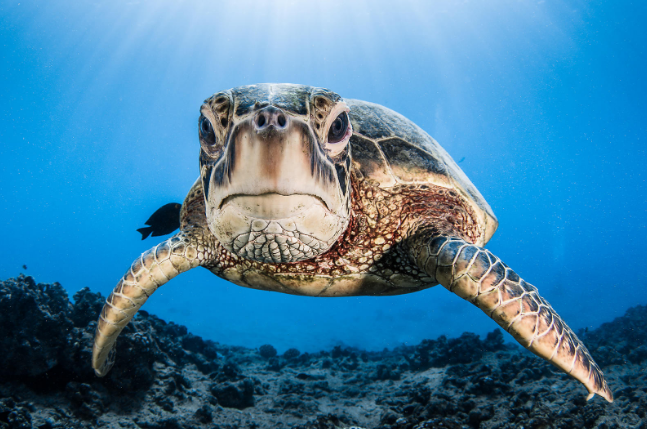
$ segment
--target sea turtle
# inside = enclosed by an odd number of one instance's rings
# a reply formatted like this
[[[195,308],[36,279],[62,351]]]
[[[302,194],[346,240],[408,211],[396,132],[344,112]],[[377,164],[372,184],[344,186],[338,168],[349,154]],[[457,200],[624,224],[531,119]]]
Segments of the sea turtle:
[[[379,105],[357,100],[346,100],[326,89],[294,84],[258,84],[218,92],[202,104],[198,123],[200,146],[200,175],[182,204],[180,232],[141,255],[118,283],[100,314],[94,342],[92,365],[97,375],[104,376],[113,365],[116,337],[154,291],[177,275],[200,266],[233,283],[250,288],[319,297],[404,294],[419,291],[439,284],[482,309],[525,347],[583,383],[592,398],[596,393],[611,402],[613,397],[601,371],[579,339],[535,289],[484,247],[499,225],[489,205],[446,151],[430,136],[402,115]]]

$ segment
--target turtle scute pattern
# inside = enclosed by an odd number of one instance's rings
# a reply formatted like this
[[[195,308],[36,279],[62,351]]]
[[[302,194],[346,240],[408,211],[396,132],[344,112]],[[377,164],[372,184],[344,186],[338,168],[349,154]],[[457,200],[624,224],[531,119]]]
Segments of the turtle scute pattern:
[[[441,284],[452,292],[471,302],[485,312],[512,335],[521,344],[535,354],[547,360],[584,384],[589,392],[588,400],[596,393],[612,403],[613,398],[602,372],[590,355],[587,349],[568,326],[561,319],[548,302],[539,295],[536,288],[522,279],[497,257],[487,250],[457,238],[442,236],[431,237],[427,235],[426,239],[419,240],[412,248],[412,255],[421,266]]]
[[[203,242],[200,237],[189,234],[179,233],[142,254],[132,265],[107,299],[99,318],[94,340],[93,366],[97,375],[102,376],[106,375],[113,365],[115,357],[114,349],[116,340],[120,333],[150,296],[162,285],[179,274],[198,266],[201,260],[209,257],[210,246]]]
[[[494,233],[498,224],[495,216],[487,202],[445,150],[429,135],[412,122],[401,115],[382,106],[358,100],[347,100],[351,108],[350,114],[354,133],[351,140],[353,162],[365,177],[378,182],[380,187],[390,188],[398,184],[406,184],[413,187],[424,185],[453,190],[461,196],[460,205],[471,210],[472,219],[478,224],[479,233],[470,239],[479,245],[485,245]],[[459,230],[455,235],[461,235],[463,231]]]

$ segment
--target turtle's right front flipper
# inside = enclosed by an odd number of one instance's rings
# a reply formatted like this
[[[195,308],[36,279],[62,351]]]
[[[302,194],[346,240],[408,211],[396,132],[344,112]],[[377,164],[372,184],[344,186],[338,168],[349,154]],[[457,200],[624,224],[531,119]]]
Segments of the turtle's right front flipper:
[[[143,254],[135,261],[107,299],[99,318],[94,340],[92,364],[96,374],[101,377],[106,375],[114,363],[114,350],[117,338],[121,331],[130,321],[139,309],[157,288],[179,274],[199,266],[198,252],[194,243],[181,232],[175,236],[161,243]]]
[[[546,300],[539,295],[536,288],[523,280],[511,269],[489,251],[457,238],[423,233],[411,238],[411,254],[419,267],[450,291],[475,304],[511,334],[521,344],[535,354],[547,360],[582,383],[589,392],[588,400],[596,393],[612,403],[613,396],[598,365],[594,362],[587,349]]]

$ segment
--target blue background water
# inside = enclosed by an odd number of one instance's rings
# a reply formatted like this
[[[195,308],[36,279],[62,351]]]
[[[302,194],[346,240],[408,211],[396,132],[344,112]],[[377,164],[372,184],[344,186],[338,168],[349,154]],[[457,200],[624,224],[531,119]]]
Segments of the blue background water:
[[[438,140],[460,164],[494,209],[501,225],[488,247],[535,285],[573,328],[594,327],[621,314],[631,305],[647,302],[644,245],[647,238],[646,131],[646,3],[625,1],[523,1],[337,2],[78,1],[1,1],[0,6],[0,224],[2,231],[0,279],[18,275],[24,263],[38,282],[60,281],[72,293],[85,286],[107,295],[135,257],[156,243],[142,240],[136,230],[162,203],[181,201],[198,174],[197,116],[200,103],[215,91],[257,82],[292,82],[327,87],[346,97],[381,103],[409,117]],[[440,287],[400,297],[306,298],[244,289],[225,282],[198,268],[163,286],[143,309],[188,326],[194,333],[222,342],[252,346],[270,342],[282,351],[291,345],[308,351],[342,343],[375,349],[468,330],[482,334],[497,327],[486,315]]]

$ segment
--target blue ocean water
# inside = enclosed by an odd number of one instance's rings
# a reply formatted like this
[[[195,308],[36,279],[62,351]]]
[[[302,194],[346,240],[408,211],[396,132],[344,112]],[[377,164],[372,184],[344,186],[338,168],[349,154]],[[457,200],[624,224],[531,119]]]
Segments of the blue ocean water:
[[[0,223],[3,232],[0,279],[26,272],[40,282],[60,281],[71,294],[86,286],[107,296],[134,259],[158,241],[142,241],[136,231],[161,204],[182,200],[198,175],[197,119],[201,102],[216,91],[258,82],[293,82],[329,88],[342,96],[380,103],[405,115],[431,134],[452,155],[493,208],[501,226],[487,247],[536,287],[572,328],[594,327],[624,313],[629,306],[647,303],[644,250],[647,239],[647,166],[646,4],[628,1],[435,1],[431,2],[255,1],[216,2],[198,1],[0,1]],[[399,297],[307,298],[244,289],[219,279],[202,268],[179,276],[155,293],[143,308],[214,341],[255,347],[268,342],[281,351],[293,346],[307,352],[340,344],[376,349],[469,331],[484,334],[498,326],[476,308],[440,287]]]

